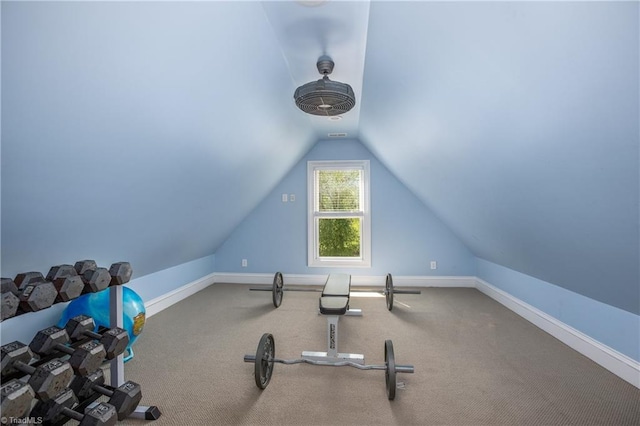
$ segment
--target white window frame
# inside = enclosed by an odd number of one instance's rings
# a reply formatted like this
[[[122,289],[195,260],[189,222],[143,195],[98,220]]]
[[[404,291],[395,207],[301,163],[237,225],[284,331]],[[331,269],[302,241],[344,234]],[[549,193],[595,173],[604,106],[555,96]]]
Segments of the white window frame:
[[[307,173],[308,215],[308,267],[371,267],[371,223],[370,200],[370,160],[337,160],[335,161],[308,161]],[[360,169],[363,173],[360,199],[361,210],[357,212],[319,212],[316,208],[318,204],[316,199],[317,189],[317,184],[315,180],[315,171],[324,169],[332,169],[336,170],[345,169]],[[342,218],[356,217],[361,219],[361,245],[360,256],[356,258],[326,257],[319,257],[319,218]]]

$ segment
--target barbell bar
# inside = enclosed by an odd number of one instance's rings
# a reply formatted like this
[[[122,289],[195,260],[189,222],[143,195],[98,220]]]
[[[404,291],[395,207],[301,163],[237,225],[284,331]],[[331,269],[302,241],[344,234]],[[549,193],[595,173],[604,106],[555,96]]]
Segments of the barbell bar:
[[[274,278],[272,286],[253,287],[248,290],[253,291],[267,291],[272,292],[272,297],[273,305],[277,308],[281,305],[283,298],[284,291],[317,292],[322,292],[322,289],[312,288],[285,288],[284,285],[283,274],[280,272],[276,272]],[[390,312],[393,308],[394,294],[421,294],[421,290],[408,290],[396,289],[394,288],[392,275],[389,272],[386,277],[384,290],[351,289],[351,292],[370,292],[372,291],[384,293],[387,308]]]
[[[385,342],[385,365],[366,365],[360,364],[350,361],[326,361],[301,358],[288,360],[275,357],[275,343],[273,335],[269,333],[264,333],[260,340],[255,355],[248,354],[244,355],[244,362],[254,362],[254,374],[256,385],[261,389],[265,389],[269,384],[273,371],[274,364],[277,363],[288,365],[304,363],[314,365],[337,367],[349,366],[362,370],[381,370],[385,371],[385,382],[387,395],[389,400],[395,399],[396,381],[396,373],[414,373],[414,365],[396,365],[392,341],[387,339]]]

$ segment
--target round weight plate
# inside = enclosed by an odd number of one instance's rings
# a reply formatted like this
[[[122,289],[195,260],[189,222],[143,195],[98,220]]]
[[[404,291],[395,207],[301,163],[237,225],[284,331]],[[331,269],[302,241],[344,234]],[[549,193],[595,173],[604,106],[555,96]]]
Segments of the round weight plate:
[[[390,311],[392,310],[393,306],[394,291],[393,284],[392,276],[389,272],[386,277],[385,292],[387,309]]]
[[[389,400],[394,400],[395,396],[396,388],[396,378],[395,359],[394,354],[393,345],[391,340],[385,340],[385,361],[386,369],[385,373],[386,387],[387,395]]]
[[[281,272],[276,272],[273,283],[272,293],[273,305],[277,308],[281,305],[283,297],[283,276]]]
[[[273,370],[274,363],[270,361],[275,355],[275,344],[273,336],[266,332],[261,338],[256,352],[255,363],[255,381],[257,386],[261,389],[265,389],[269,383]]]

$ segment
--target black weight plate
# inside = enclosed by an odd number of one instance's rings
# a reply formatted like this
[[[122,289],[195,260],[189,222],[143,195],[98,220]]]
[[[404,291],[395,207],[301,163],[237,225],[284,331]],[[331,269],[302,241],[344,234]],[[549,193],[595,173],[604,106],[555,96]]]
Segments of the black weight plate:
[[[283,276],[281,272],[276,272],[273,283],[272,294],[273,305],[277,308],[281,305],[283,297]]]
[[[386,277],[385,292],[387,309],[390,311],[393,309],[393,304],[394,292],[392,276],[389,272]]]
[[[395,396],[396,388],[396,378],[395,359],[394,354],[393,345],[391,340],[385,340],[385,361],[386,369],[385,373],[386,387],[387,395],[389,400],[394,400]]]
[[[268,333],[264,333],[260,339],[255,358],[255,381],[257,386],[261,389],[265,389],[269,383],[273,370],[274,363],[270,360],[275,357],[275,344],[273,336]]]

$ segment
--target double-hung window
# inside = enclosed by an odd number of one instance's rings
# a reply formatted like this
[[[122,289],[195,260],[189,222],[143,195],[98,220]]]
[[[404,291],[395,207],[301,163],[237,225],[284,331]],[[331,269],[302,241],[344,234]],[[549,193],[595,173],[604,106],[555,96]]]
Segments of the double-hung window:
[[[371,238],[369,188],[369,160],[360,161],[308,161],[308,266],[351,267],[371,267]]]

